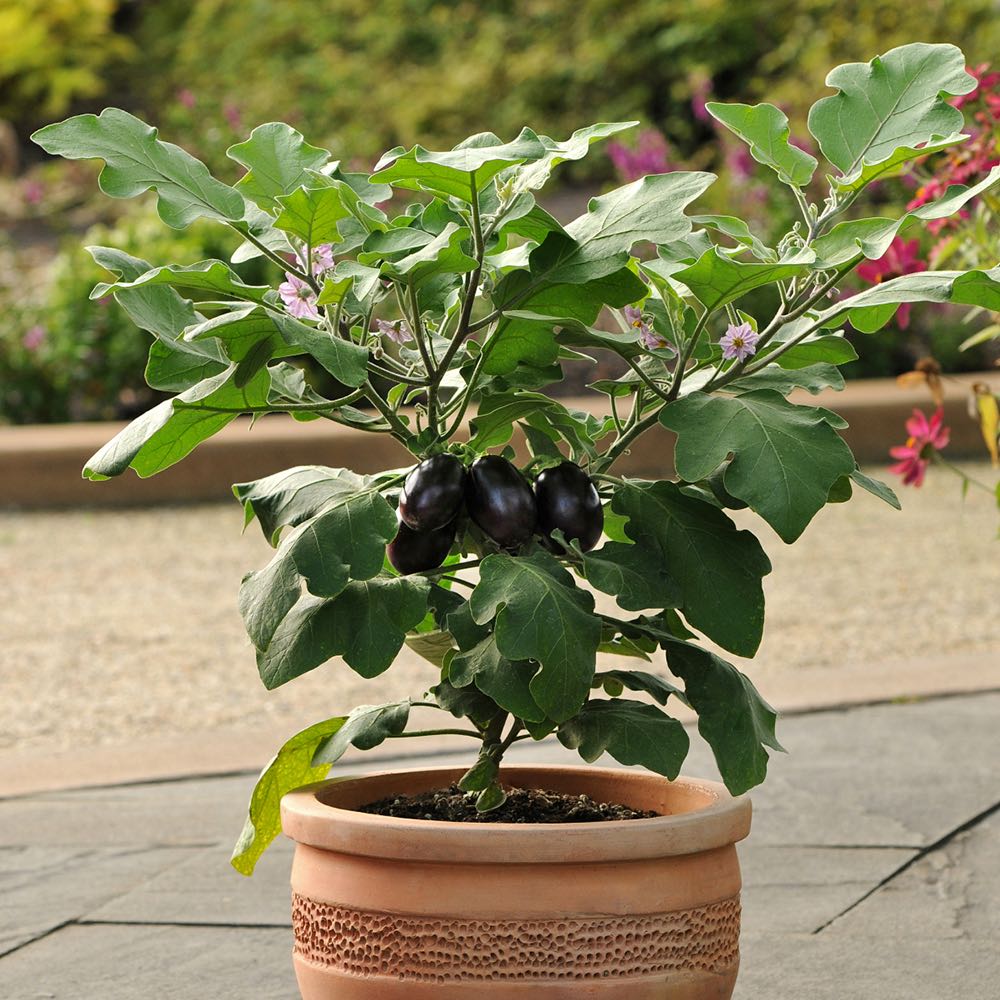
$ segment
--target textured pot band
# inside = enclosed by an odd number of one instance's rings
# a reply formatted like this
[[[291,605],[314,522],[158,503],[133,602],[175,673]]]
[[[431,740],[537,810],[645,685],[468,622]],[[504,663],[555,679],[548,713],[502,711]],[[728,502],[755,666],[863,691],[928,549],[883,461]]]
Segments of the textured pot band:
[[[296,955],[312,964],[356,976],[386,976],[418,982],[569,980],[637,977],[675,972],[721,973],[733,967],[739,958],[740,902],[738,896],[696,908],[642,916],[550,919],[546,920],[480,920],[401,916],[320,903],[294,893],[292,914]]]

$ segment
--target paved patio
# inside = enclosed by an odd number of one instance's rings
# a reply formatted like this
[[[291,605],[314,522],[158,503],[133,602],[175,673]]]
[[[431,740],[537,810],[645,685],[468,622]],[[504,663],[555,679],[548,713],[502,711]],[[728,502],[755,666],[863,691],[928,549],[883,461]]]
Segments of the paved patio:
[[[775,756],[769,782],[754,793],[754,832],[741,849],[745,880],[743,969],[736,1000],[989,1000],[998,996],[1000,915],[1000,692],[807,713],[783,720],[782,737],[791,754]],[[291,845],[278,843],[250,881],[242,879],[227,866],[230,845],[240,827],[252,776],[243,774],[29,795],[0,801],[0,995],[6,1000],[230,1000],[293,1000],[297,995],[291,970],[287,880]],[[561,746],[516,746],[515,759],[567,760]],[[708,751],[697,739],[686,772],[711,776],[715,772]],[[340,770],[372,769],[374,757],[355,754]],[[420,763],[453,759],[441,753]]]

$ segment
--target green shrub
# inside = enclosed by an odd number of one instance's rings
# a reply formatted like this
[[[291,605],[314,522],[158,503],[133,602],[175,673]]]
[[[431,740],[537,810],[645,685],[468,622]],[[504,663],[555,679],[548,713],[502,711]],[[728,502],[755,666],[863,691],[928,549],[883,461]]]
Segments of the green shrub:
[[[98,97],[105,91],[105,73],[128,58],[135,51],[130,41],[115,31],[113,20],[118,5],[117,0],[20,0],[0,5],[0,117],[19,123],[27,123],[62,114],[74,101]]]
[[[140,331],[111,297],[94,301],[88,297],[94,285],[106,278],[106,272],[94,263],[82,246],[115,243],[131,254],[156,264],[180,259],[188,263],[231,254],[238,240],[206,224],[197,224],[182,233],[164,228],[151,205],[139,205],[111,225],[94,225],[84,234],[70,236],[51,262],[36,254],[15,254],[9,248],[0,261],[5,284],[0,284],[0,306],[6,318],[0,329],[0,423],[38,423],[121,418],[137,414],[159,398],[144,384],[143,373],[151,337]],[[256,259],[238,267],[249,281],[264,280],[269,265]]]

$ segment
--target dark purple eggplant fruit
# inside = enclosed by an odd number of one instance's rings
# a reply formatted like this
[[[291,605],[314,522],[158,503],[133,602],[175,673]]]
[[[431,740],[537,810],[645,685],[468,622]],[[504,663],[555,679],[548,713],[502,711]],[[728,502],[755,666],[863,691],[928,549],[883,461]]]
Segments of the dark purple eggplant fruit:
[[[456,533],[456,521],[434,530],[418,532],[411,529],[403,522],[399,520],[397,535],[387,547],[388,559],[398,572],[405,575],[437,568],[441,565],[447,556],[454,542]]]
[[[604,519],[600,497],[593,482],[583,469],[571,462],[564,462],[540,473],[535,481],[535,492],[539,531],[555,551],[562,551],[562,547],[550,537],[552,530],[559,529],[568,541],[578,540],[582,551],[590,551],[602,536]]]
[[[537,520],[535,498],[528,483],[523,476],[510,462],[500,456],[488,455],[480,458],[471,466],[466,484],[466,507],[471,518],[492,540],[504,549],[514,549],[527,542],[533,535]]]
[[[463,500],[466,475],[464,467],[457,457],[447,454],[439,454],[425,460],[415,467],[406,478],[399,502],[399,516],[408,527],[416,531],[428,531],[440,528],[454,520]]]

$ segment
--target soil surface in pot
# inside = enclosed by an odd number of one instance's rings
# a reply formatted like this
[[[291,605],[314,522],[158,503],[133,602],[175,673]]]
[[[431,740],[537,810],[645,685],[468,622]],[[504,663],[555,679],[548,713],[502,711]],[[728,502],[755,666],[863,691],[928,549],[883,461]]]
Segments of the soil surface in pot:
[[[410,795],[393,796],[359,807],[358,811],[392,817],[474,823],[578,823],[651,818],[657,816],[657,812],[636,810],[621,804],[597,802],[585,795],[573,795],[536,789],[507,788],[507,800],[500,807],[485,813],[477,812],[474,795],[470,795],[453,785],[445,789]]]

